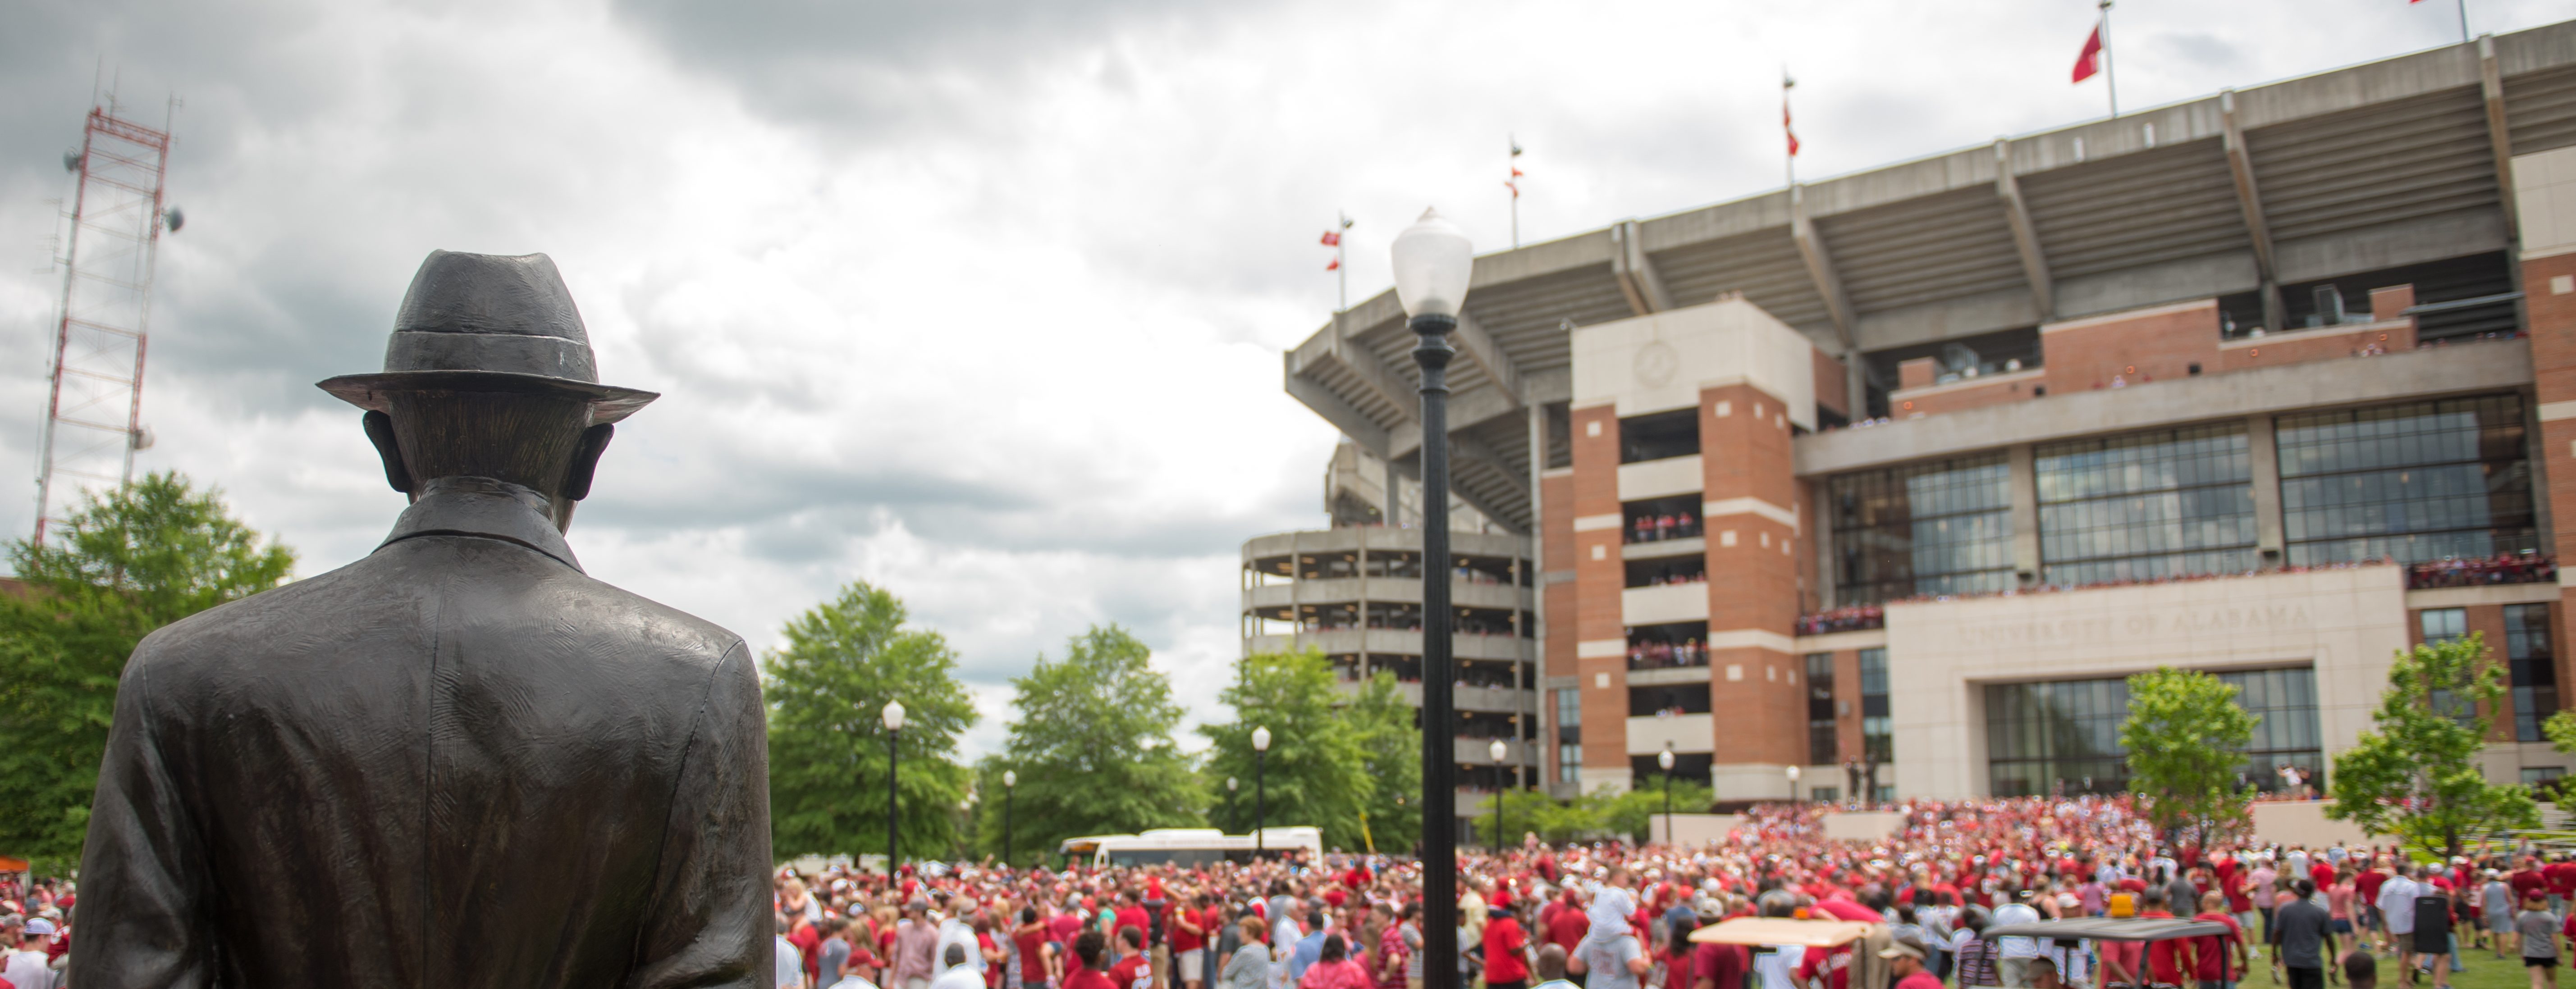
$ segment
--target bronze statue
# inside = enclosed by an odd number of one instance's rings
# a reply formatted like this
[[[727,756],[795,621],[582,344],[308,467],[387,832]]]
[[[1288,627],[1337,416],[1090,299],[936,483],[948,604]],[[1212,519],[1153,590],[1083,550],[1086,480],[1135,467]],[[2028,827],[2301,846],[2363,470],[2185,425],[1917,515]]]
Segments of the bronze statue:
[[[400,307],[383,373],[332,377],[319,387],[358,406],[391,485],[412,497],[387,539],[364,560],[170,624],[142,641],[123,674],[88,833],[70,975],[81,989],[196,987],[761,987],[771,978],[773,943],[764,713],[754,661],[734,634],[585,576],[562,536],[617,422],[658,395],[599,384],[584,326],[550,259],[432,252]]]

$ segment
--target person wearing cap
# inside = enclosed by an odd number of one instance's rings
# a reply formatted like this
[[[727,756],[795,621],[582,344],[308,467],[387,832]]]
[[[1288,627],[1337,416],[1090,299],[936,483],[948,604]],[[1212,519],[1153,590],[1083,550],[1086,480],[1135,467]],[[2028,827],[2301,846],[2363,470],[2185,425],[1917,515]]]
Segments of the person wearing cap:
[[[770,966],[772,895],[765,710],[754,656],[731,631],[588,577],[565,537],[617,425],[658,396],[600,383],[587,333],[562,277],[544,254],[508,257],[437,251],[423,262],[397,312],[382,372],[328,378],[319,387],[364,411],[355,422],[377,450],[385,481],[409,503],[371,554],[338,569],[207,610],[154,631],[135,648],[122,674],[90,815],[82,871],[82,929],[70,961],[84,989],[155,989],[213,979],[255,986],[760,984]],[[294,904],[284,913],[228,905]],[[518,962],[550,959],[541,977]]]
[[[1927,970],[1928,952],[1921,939],[1907,936],[1894,939],[1888,947],[1879,951],[1878,957],[1888,960],[1892,972],[1897,978],[1893,989],[1941,989],[1942,983]]]
[[[5,978],[14,989],[53,989],[56,973],[50,968],[48,951],[59,931],[55,922],[43,917],[28,919],[19,934],[18,950],[8,952],[5,969],[0,969],[0,978]]]

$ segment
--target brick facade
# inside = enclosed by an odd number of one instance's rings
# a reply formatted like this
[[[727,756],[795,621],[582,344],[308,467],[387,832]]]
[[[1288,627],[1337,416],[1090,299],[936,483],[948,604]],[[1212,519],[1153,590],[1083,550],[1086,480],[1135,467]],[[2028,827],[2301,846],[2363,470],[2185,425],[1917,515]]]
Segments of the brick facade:
[[[2148,381],[2178,379],[2191,375],[2191,365],[2214,363],[2220,324],[2216,299],[2212,299],[2047,325],[2041,329],[2047,392],[2058,395],[2112,385],[2116,378],[2132,386]]]
[[[1591,769],[1623,769],[1627,767],[1625,721],[1627,717],[1625,637],[1620,589],[1624,584],[1623,533],[1618,493],[1619,425],[1614,406],[1601,405],[1571,410],[1572,448],[1572,531],[1574,584],[1575,670],[1581,692],[1584,765]],[[1582,656],[1584,644],[1614,642],[1622,643],[1617,650],[1595,649],[1602,655]]]

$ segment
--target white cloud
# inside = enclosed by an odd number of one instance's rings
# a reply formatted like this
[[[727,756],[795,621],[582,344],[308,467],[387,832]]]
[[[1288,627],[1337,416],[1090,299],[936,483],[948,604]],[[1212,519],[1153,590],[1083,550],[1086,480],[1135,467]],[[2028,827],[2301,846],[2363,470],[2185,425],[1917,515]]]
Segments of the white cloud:
[[[942,3],[831,6],[831,24],[800,23],[814,5],[722,5],[724,23],[690,23],[652,5],[269,1],[211,13],[172,2],[46,7],[0,39],[0,228],[10,232],[0,259],[0,406],[24,417],[0,433],[0,456],[31,465],[54,277],[41,272],[61,149],[75,142],[94,58],[118,68],[128,96],[183,94],[171,188],[192,221],[165,249],[147,413],[162,441],[142,462],[223,485],[253,522],[302,550],[310,574],[365,553],[397,509],[349,412],[309,387],[320,376],[372,368],[409,273],[429,248],[552,253],[584,306],[606,379],[668,393],[623,429],[572,541],[594,573],[771,643],[781,622],[853,578],[887,585],[964,652],[985,723],[969,747],[996,746],[1011,675],[1093,622],[1124,622],[1154,646],[1196,719],[1223,718],[1211,700],[1237,647],[1237,544],[1254,534],[1321,523],[1316,479],[1333,432],[1279,390],[1279,353],[1324,321],[1334,290],[1315,236],[1340,209],[1359,218],[1350,257],[1355,298],[1385,285],[1384,242],[1426,202],[1437,202],[1489,247],[1507,240],[1503,135],[1529,146],[1525,242],[1764,190],[1780,181],[1777,72],[1796,70],[1804,175],[1839,173],[2098,114],[2101,90],[2064,81],[2094,8],[2076,0],[2002,0],[1977,4],[1386,3],[1304,0],[1235,5]],[[2177,2],[2118,10],[2124,100],[2140,106],[2446,42],[2455,30],[2446,5]],[[2481,31],[2529,26],[2564,9],[2508,0],[2471,11]],[[30,499],[0,499],[0,530],[25,531]]]

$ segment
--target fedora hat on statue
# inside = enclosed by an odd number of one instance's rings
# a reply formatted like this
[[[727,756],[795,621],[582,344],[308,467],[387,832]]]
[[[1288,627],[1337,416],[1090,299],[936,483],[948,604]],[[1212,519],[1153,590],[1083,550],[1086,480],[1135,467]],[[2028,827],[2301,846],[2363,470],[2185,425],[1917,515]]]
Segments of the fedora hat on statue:
[[[583,321],[554,263],[544,254],[505,256],[450,252],[433,250],[416,273],[398,311],[382,373],[341,375],[318,382],[318,387],[361,408],[384,413],[393,393],[428,391],[493,392],[569,395],[589,400],[593,425],[617,422],[659,397],[658,393],[600,384]]]

